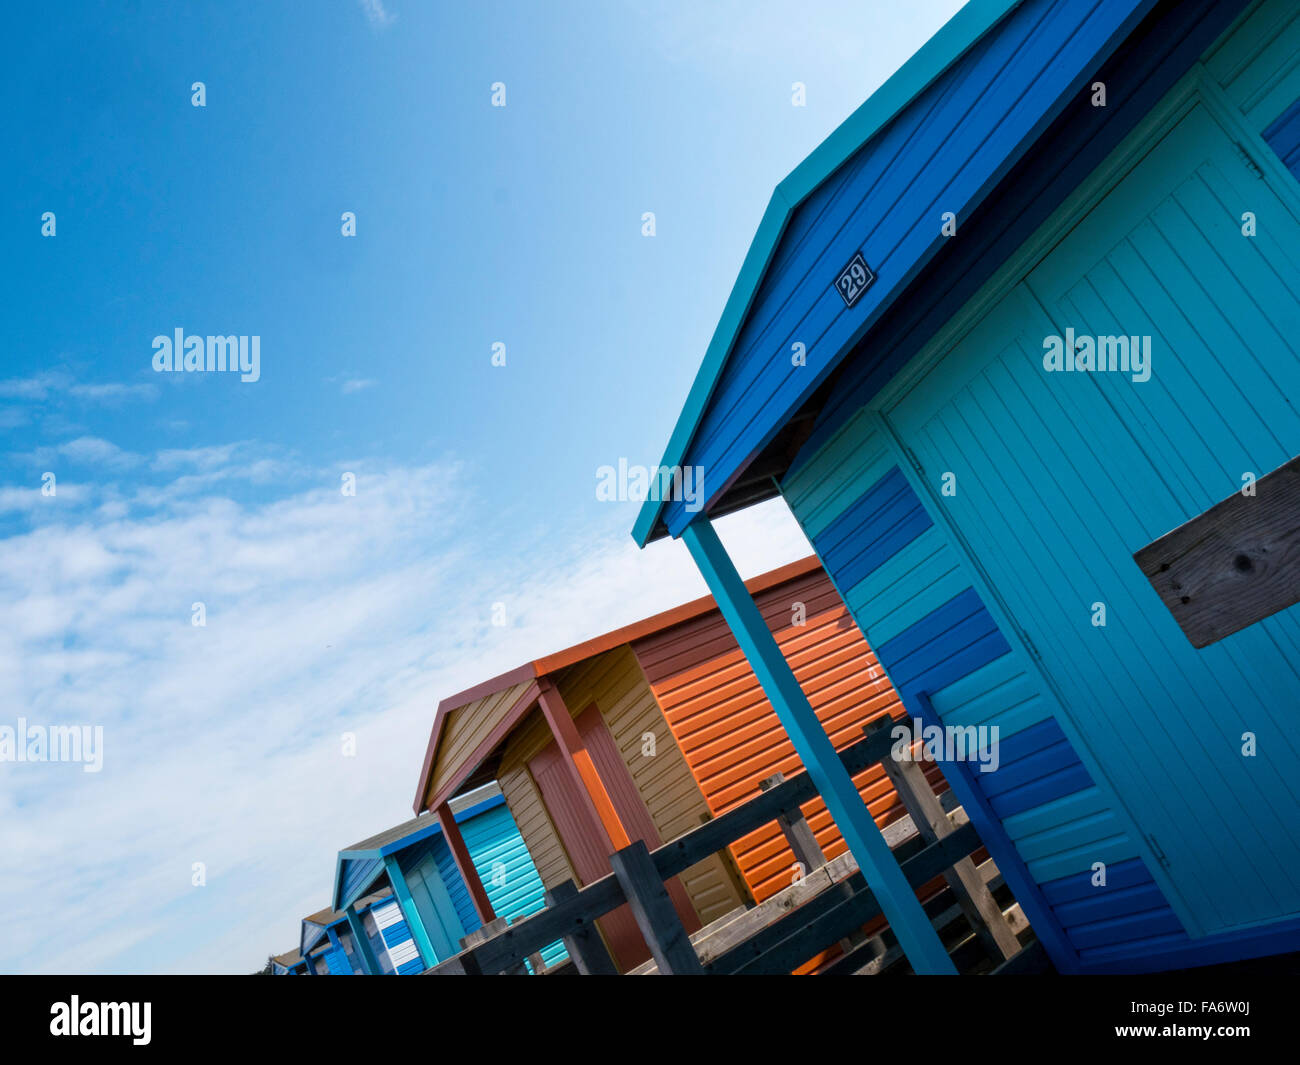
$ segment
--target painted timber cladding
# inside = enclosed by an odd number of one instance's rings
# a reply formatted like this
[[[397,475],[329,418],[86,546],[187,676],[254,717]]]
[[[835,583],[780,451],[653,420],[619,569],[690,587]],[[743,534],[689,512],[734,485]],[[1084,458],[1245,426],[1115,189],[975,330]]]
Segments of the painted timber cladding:
[[[1113,567],[1128,561],[1122,552],[1091,558],[1112,523],[1127,522],[1136,547],[1209,505],[1241,468],[1265,471],[1300,449],[1300,429],[1289,397],[1300,393],[1297,333],[1296,189],[1285,176],[1214,128],[1208,112],[1222,108],[1209,89],[1210,105],[1185,106],[1164,153],[1185,164],[1182,176],[1154,150],[1133,190],[1110,199],[1073,230],[1062,252],[998,307],[1012,316],[984,335],[985,368],[973,377],[948,365],[925,382],[929,394],[894,404],[892,430],[929,475],[956,470],[964,495],[921,505],[901,451],[873,411],[841,412],[782,484],[786,497],[908,702],[927,690],[944,721],[1001,724],[1004,762],[997,773],[972,776],[1068,941],[1052,950],[1058,965],[1124,969],[1213,960],[1267,949],[1268,935],[1294,934],[1297,736],[1282,707],[1295,706],[1300,620],[1281,615],[1233,638],[1237,644],[1174,667],[1086,665],[1058,685],[1076,703],[1120,677],[1129,679],[1082,716],[1109,772],[1157,783],[1137,811],[1144,826],[1165,809],[1164,832],[1209,834],[1177,857],[1185,908],[1208,931],[1272,919],[1273,925],[1192,940],[1124,827],[1131,822],[1097,786],[1053,714],[1045,690],[1017,645],[992,658],[973,641],[1000,637],[949,535],[923,513],[944,507],[1055,673],[1064,670],[1097,633],[1066,619],[1045,620],[1063,591],[1027,590],[1040,563],[1020,537],[1027,530],[1059,530],[1058,550],[1083,549],[1083,570],[1098,575],[1107,599],[1137,646],[1177,656],[1184,650],[1159,604],[1144,603]],[[1263,133],[1284,160],[1300,50],[1295,6],[1268,2],[1254,6],[1205,60],[1248,129]],[[1153,388],[1083,378],[1016,407],[1026,383],[1041,389],[1043,374],[1014,374],[1015,359],[1040,359],[1045,321],[1108,334],[1120,311],[1168,345],[1167,380]],[[1206,704],[1197,726],[1204,741],[1234,744],[1239,700],[1247,699],[1252,726],[1270,734],[1270,757],[1235,792],[1258,791],[1257,801],[1237,811],[1233,789],[1218,787],[1223,772],[1240,770],[1241,760],[1172,742],[1177,759],[1151,757],[1126,767],[1115,724],[1109,747],[1094,723],[1132,703],[1140,719],[1126,735],[1143,735],[1143,722],[1167,721],[1171,707],[1151,701],[1154,677],[1187,689],[1174,697],[1174,714]],[[1123,486],[1108,477],[1088,443],[1131,437],[1156,474],[1126,467]],[[1255,208],[1272,220],[1262,243],[1250,244],[1238,233],[1237,206]],[[1002,445],[1015,454],[1016,488],[984,484]],[[1213,787],[1213,800],[1204,812],[1168,812],[1169,803]],[[1104,412],[1099,396],[1118,413],[1119,432],[1093,424],[1077,438],[1070,434]],[[1076,528],[1071,509],[1095,497],[1102,510]],[[1090,883],[1090,861],[1105,860],[1110,874],[1104,891]],[[1018,354],[1014,325],[1038,314]],[[1138,230],[1116,231],[1115,217],[1143,219]],[[1214,332],[1245,318],[1246,334]],[[1196,285],[1211,263],[1215,286]],[[1043,493],[1065,484],[1064,503]],[[1040,416],[1047,436],[1030,441]],[[1199,385],[1181,367],[1198,366]],[[1260,829],[1274,844],[1255,846]],[[1253,400],[1238,406],[1239,387]]]
[[[452,711],[443,727],[443,736],[432,772],[427,795],[435,795],[446,781],[447,775],[467,760],[471,752],[490,736],[493,730],[504,718],[530,685],[532,681],[524,681],[469,703]]]
[[[698,825],[708,807],[663,719],[652,692],[632,652],[624,646],[570,667],[556,682],[562,698],[572,714],[579,715],[591,704],[596,704],[661,839],[671,839]],[[528,762],[553,739],[538,711],[510,736],[498,771],[503,793],[547,889],[576,876],[535,782],[528,771]],[[742,897],[722,859],[712,856],[682,873],[681,880],[701,922],[708,923],[742,904]],[[643,734],[648,731],[656,736],[656,754],[650,758],[642,754]]]
[[[800,455],[809,456],[947,326],[955,308],[969,303],[1003,264],[1016,262],[1026,242],[1090,173],[1096,169],[1220,36],[1245,4],[1244,0],[1163,0],[1136,34],[1121,45],[1095,76],[1108,88],[1107,107],[1093,107],[1090,92],[1080,93],[975,213],[961,223],[965,239],[954,241],[918,279],[913,291],[889,310],[846,361],[843,371]]]
[[[1139,20],[1154,4],[1153,0],[1100,0],[1094,3],[1025,0],[936,80],[863,149],[799,205],[769,266],[682,464],[704,467],[712,500],[817,387],[856,338],[866,331],[944,243],[939,215],[948,210],[965,219]],[[879,278],[851,310],[830,283],[858,250]],[[680,500],[663,508],[668,528],[675,537],[694,516]],[[796,342],[805,345],[807,367],[792,366],[791,349]],[[917,225],[920,218],[933,218],[933,226]]]
[[[946,725],[998,727],[1002,759],[996,772],[961,773],[994,809],[1034,884],[1040,885],[1090,871],[1093,861],[1136,861],[1137,852],[1062,733],[1019,651],[1014,652],[974,590],[959,555],[933,520],[916,518],[921,501],[904,479],[879,425],[867,411],[855,418],[782,486],[787,502],[823,559],[852,615],[874,643],[882,663],[911,711],[919,713],[918,693],[928,694],[938,720]],[[1172,912],[1162,898],[1154,908],[1145,894],[1113,888],[1106,893],[1113,904],[1081,915],[1055,913],[1072,954],[1083,954],[1099,923],[1128,920],[1135,911],[1164,926]],[[1010,864],[994,853],[1006,876]]]
[[[507,805],[501,803],[462,825],[462,835],[495,913],[512,923],[544,908],[544,888],[539,874]],[[540,951],[547,966],[554,966],[568,957],[562,942],[555,942]],[[468,932],[481,925],[471,905]],[[463,888],[463,882],[457,874],[458,881]]]
[[[1300,179],[1300,99],[1265,131],[1264,138],[1271,148],[1276,152],[1293,175]]]
[[[396,900],[374,907],[371,911],[390,963],[397,975],[411,975],[421,973],[424,967],[409,927]]]
[[[760,782],[779,770],[790,775],[803,769],[793,746],[721,615],[713,613],[635,643],[632,647],[711,813],[717,815],[758,796]],[[883,715],[902,716],[898,697],[825,574],[818,571],[760,594],[755,599],[809,700],[836,746],[844,746],[860,738],[863,725]],[[732,853],[755,899],[760,901],[789,885],[795,858],[774,822],[732,844]],[[854,779],[876,822],[882,827],[905,813],[881,768],[873,767]],[[820,798],[804,806],[805,815],[828,859],[847,848]],[[937,789],[946,787],[936,766],[928,765],[926,774]],[[804,604],[805,624],[794,625],[796,604]]]

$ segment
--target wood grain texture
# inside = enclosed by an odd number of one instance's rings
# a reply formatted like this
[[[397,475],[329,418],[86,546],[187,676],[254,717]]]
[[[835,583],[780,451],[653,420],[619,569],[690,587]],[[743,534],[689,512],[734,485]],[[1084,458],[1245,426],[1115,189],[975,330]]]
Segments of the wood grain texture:
[[[1243,495],[1240,491],[1135,553],[1133,557],[1194,647],[1204,648],[1300,601],[1300,457],[1296,457],[1255,482],[1255,495]]]

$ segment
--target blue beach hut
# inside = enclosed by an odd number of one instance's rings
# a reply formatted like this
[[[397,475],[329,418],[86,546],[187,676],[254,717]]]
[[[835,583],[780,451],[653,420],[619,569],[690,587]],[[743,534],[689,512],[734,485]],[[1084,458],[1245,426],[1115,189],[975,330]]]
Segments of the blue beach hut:
[[[1199,965],[1300,949],[1300,550],[1300,465],[1300,8],[1291,0],[972,0],[776,188],[667,447],[659,483],[637,518],[635,538],[685,541],[917,971],[953,969],[776,647],[713,527],[712,519],[778,494],[789,505],[912,716],[935,728],[997,727],[1000,758],[995,772],[953,758],[942,768],[1058,970],[1131,973]],[[672,491],[688,468],[703,496]]]
[[[328,907],[303,919],[300,928],[300,941],[298,950],[274,960],[273,973],[277,975],[355,975],[364,972],[362,960],[365,948],[373,951],[383,972],[397,971],[391,956],[415,951],[408,933],[402,942],[394,941],[391,946],[384,945],[383,928],[400,922],[401,917],[390,890],[384,889],[358,901],[355,906],[356,923],[351,922],[346,912]],[[362,948],[362,935],[366,944]]]
[[[419,973],[459,951],[462,938],[500,917],[510,923],[543,907],[545,889],[498,785],[491,781],[452,799],[442,817],[432,814],[418,816],[338,852],[333,899],[333,908],[347,916],[358,901],[378,890],[393,891],[392,910],[380,915],[377,921],[392,968],[388,967],[379,951],[372,949],[373,958],[362,958],[364,972]],[[548,969],[568,957],[558,942],[540,953],[542,962]]]

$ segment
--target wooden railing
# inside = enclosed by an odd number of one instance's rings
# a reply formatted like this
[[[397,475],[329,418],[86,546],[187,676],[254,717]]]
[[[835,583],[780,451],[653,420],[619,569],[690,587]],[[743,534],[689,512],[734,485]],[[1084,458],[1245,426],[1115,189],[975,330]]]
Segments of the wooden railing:
[[[879,936],[867,941],[861,928],[881,916],[881,907],[848,854],[823,868],[839,867],[838,880],[781,916],[774,914],[742,940],[702,964],[664,883],[758,828],[777,820],[802,863],[824,862],[799,808],[818,794],[807,772],[789,778],[764,781],[765,790],[756,798],[651,851],[638,841],[610,856],[612,873],[580,889],[570,880],[547,892],[546,908],[508,927],[495,926],[466,939],[466,949],[427,972],[437,974],[487,974],[517,972],[545,946],[563,939],[575,968],[582,974],[616,974],[616,969],[594,921],[627,902],[660,974],[789,973],[839,941],[850,960],[859,955],[864,964],[888,949]],[[971,824],[953,825],[915,763],[896,763],[889,757],[900,723],[886,720],[838,754],[850,776],[883,762],[917,829],[893,851],[907,880],[916,889],[944,873],[969,922],[998,963],[1017,954],[1018,942],[969,857],[982,846]]]

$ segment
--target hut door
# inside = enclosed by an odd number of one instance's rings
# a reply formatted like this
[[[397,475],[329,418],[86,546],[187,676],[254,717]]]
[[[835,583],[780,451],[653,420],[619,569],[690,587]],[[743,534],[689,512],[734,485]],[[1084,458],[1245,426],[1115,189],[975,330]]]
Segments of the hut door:
[[[557,746],[553,741],[529,761],[529,768],[576,873],[584,886],[610,873],[608,837],[601,826],[591,821],[584,799],[561,760]],[[660,844],[657,832],[597,708],[593,706],[574,720],[629,837],[642,840],[651,850]],[[626,971],[651,957],[628,906],[624,905],[598,921],[618,967]],[[700,928],[700,922],[679,880],[675,878],[667,885],[688,932]]]
[[[579,731],[598,772],[610,793],[611,801],[630,838],[644,842],[649,850],[655,850],[662,842],[643,799],[636,786],[619,751],[616,743],[597,707],[594,704],[576,718]],[[701,928],[701,923],[679,878],[675,877],[665,884],[688,934]]]
[[[933,493],[943,477],[956,486],[935,503],[954,525],[1014,618],[1030,635],[1078,728],[1147,839],[1150,866],[1160,863],[1204,934],[1300,913],[1300,818],[1296,804],[1300,765],[1294,648],[1300,647],[1300,609],[1293,607],[1199,651],[1191,646],[1135,562],[1132,554],[1241,487],[1243,471],[1267,472],[1300,451],[1300,355],[1296,295],[1300,290],[1300,227],[1267,175],[1258,174],[1204,106],[1196,106],[1069,232],[1031,274],[886,413]],[[1140,371],[1049,372],[1043,361],[1048,345],[1063,337],[1138,337],[1151,355]],[[1246,210],[1270,221],[1253,237],[1242,235],[1240,218]],[[1243,757],[1245,735],[1258,737],[1255,756]]]
[[[591,819],[582,796],[562,760],[556,744],[552,742],[529,761],[528,767],[575,872],[582,885],[590,884],[610,872],[608,839],[601,826]],[[597,921],[617,966],[624,972],[645,961],[650,955],[628,905],[624,904]]]

